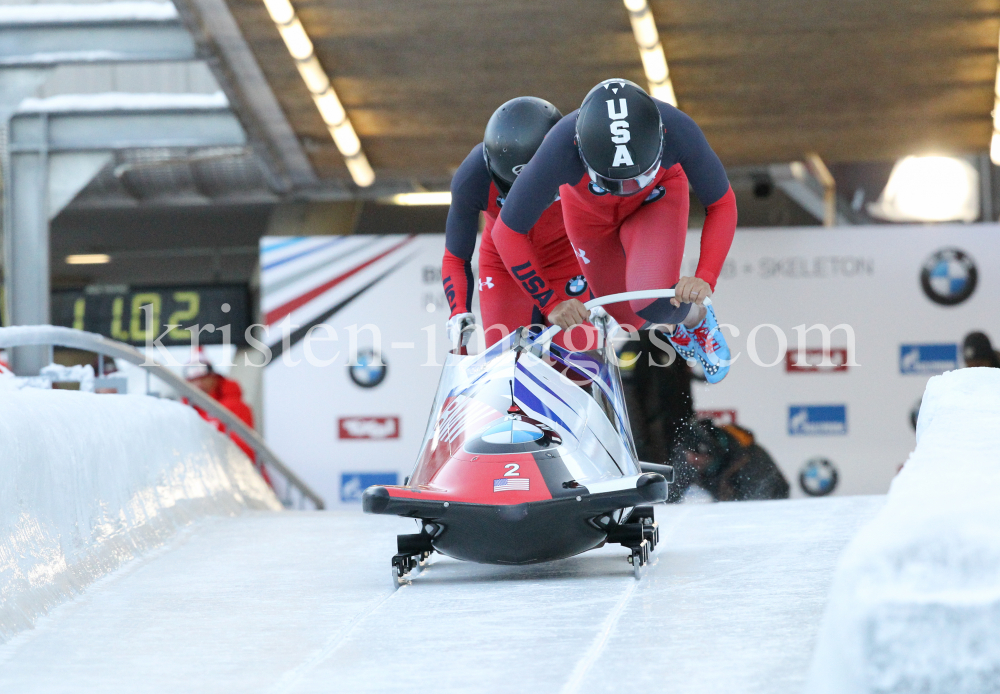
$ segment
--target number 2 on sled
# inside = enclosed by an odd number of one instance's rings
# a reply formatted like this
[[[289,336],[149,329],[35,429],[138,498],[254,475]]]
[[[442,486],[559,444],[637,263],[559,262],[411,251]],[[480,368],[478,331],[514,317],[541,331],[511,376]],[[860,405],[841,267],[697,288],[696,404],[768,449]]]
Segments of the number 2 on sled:
[[[511,463],[504,466],[508,471],[504,473],[504,477],[512,477],[519,476],[519,464]]]

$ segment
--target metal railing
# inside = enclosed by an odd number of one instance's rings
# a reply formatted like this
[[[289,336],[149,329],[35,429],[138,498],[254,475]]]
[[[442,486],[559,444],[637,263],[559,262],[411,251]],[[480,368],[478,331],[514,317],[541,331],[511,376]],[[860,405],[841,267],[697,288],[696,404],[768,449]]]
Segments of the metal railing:
[[[166,367],[154,362],[133,346],[112,340],[97,334],[64,327],[43,325],[39,326],[17,326],[0,328],[0,349],[25,346],[59,346],[83,350],[126,361],[142,368],[168,385],[180,395],[221,422],[229,432],[236,434],[257,454],[258,460],[283,479],[284,487],[281,491],[274,489],[285,506],[303,508],[307,500],[317,509],[325,508],[324,501],[278,458],[258,433],[204,392],[193,386]],[[296,504],[295,493],[299,496]]]

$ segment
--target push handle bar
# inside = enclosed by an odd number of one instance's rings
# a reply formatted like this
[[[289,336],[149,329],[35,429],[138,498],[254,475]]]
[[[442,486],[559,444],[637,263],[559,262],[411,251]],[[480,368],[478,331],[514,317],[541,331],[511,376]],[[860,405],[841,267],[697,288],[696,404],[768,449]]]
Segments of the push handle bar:
[[[585,307],[590,310],[610,304],[634,300],[665,298],[673,298],[675,294],[675,289],[665,289],[641,290],[613,294],[599,297],[586,302]],[[561,329],[557,324],[548,328],[535,340],[535,344],[545,344],[552,340]],[[703,303],[707,305],[712,305],[711,298],[706,298]]]

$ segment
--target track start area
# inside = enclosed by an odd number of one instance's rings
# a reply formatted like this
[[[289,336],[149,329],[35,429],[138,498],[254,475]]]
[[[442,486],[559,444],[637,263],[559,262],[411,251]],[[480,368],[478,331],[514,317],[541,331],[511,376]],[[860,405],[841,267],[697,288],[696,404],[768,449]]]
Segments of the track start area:
[[[623,547],[611,546],[550,564],[514,567],[469,564],[434,555],[428,567],[396,592],[390,586],[390,563],[397,533],[414,532],[414,523],[396,518],[307,512],[260,513],[197,523],[163,549],[126,565],[0,647],[0,692],[198,693],[427,692],[667,692],[788,693],[802,690],[837,558],[854,533],[882,507],[883,497],[843,497],[813,500],[657,506],[661,540],[641,581],[635,581]]]

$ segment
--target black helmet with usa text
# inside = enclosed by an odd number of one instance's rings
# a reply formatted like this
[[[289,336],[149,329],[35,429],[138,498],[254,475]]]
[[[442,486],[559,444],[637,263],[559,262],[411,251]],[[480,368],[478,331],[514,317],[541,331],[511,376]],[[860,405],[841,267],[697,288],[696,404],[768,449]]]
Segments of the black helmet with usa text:
[[[576,126],[576,141],[580,155],[594,184],[615,195],[626,196],[636,194],[652,182],[659,168],[663,144],[663,128],[658,107],[652,98],[638,85],[622,78],[602,81],[588,93],[579,110]]]
[[[507,195],[517,176],[532,157],[548,132],[563,117],[558,109],[549,102],[539,98],[526,96],[513,99],[500,106],[489,119],[484,136],[484,156],[492,178],[502,196]]]

